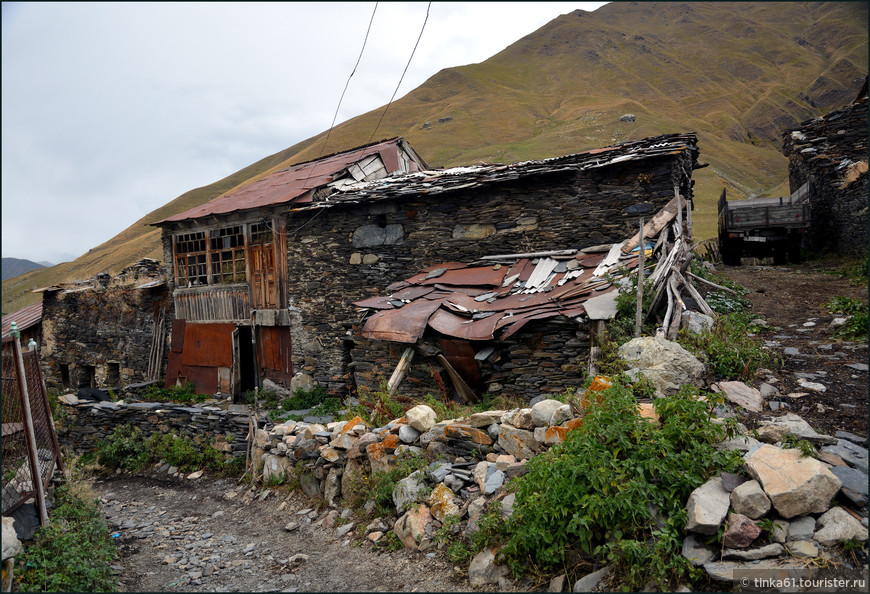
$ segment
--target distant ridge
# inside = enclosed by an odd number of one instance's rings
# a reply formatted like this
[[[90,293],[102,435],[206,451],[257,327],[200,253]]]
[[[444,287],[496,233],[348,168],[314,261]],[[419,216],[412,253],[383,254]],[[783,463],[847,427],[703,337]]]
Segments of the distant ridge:
[[[31,261],[26,259],[10,258],[3,257],[2,260],[2,281],[16,277],[25,273],[45,267],[44,264]]]
[[[787,192],[787,160],[780,152],[782,131],[852,102],[868,72],[868,6],[866,2],[612,2],[590,13],[579,10],[560,16],[481,63],[444,69],[392,104],[378,130],[381,137],[403,136],[431,167],[541,159],[663,134],[692,131],[698,134],[701,160],[711,166],[695,172],[696,209],[693,215],[695,235],[701,239],[715,235],[716,198],[726,185],[729,197],[774,196]],[[33,288],[90,277],[105,270],[113,274],[145,256],[163,261],[159,230],[147,224],[181,212],[282,168],[366,143],[383,111],[380,107],[334,127],[325,146],[326,131],[260,160],[208,186],[192,189],[145,216],[118,235],[71,262],[26,273],[3,283],[3,310],[13,311],[40,300]],[[620,120],[627,113],[635,116],[634,122]]]

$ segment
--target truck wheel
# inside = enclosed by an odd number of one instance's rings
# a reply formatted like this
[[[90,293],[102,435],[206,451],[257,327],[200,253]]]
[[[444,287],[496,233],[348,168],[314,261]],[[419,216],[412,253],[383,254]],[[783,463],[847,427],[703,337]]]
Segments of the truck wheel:
[[[739,247],[735,249],[735,246],[730,242],[725,242],[720,240],[720,251],[723,263],[730,266],[740,266],[741,252]]]

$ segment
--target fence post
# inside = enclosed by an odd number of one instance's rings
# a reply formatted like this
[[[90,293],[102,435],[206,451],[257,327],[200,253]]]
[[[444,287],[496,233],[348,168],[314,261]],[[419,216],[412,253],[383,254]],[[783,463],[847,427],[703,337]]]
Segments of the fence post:
[[[31,480],[39,512],[41,526],[46,526],[49,520],[46,507],[44,487],[38,461],[37,445],[30,404],[24,364],[20,341],[20,334],[14,322],[10,329],[10,335],[13,339],[13,348],[17,370],[17,377],[22,404],[22,410],[24,418],[24,426],[28,449],[28,453],[31,469]]]
[[[639,241],[638,268],[637,291],[636,316],[635,325],[635,332],[634,336],[637,338],[641,336],[642,322],[642,311],[644,280],[645,276],[644,272],[645,256],[644,218],[640,216],[639,228]]]

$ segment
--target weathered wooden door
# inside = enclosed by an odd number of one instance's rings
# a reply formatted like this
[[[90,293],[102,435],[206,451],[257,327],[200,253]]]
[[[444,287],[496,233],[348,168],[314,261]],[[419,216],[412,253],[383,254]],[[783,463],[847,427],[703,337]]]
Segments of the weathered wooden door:
[[[252,308],[257,309],[274,309],[278,307],[277,302],[276,280],[273,244],[269,242],[250,245],[251,263],[252,297]]]

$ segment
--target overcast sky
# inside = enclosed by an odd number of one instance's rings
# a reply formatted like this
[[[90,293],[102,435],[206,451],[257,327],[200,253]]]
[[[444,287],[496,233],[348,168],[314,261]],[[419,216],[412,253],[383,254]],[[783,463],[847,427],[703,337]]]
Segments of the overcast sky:
[[[328,129],[345,83],[359,57],[373,9],[376,13],[365,50],[343,101],[337,124],[387,103],[395,90],[427,15],[427,2],[345,3],[2,3],[2,256],[57,263],[73,259],[116,235],[140,218],[192,188],[210,184],[262,158]],[[396,98],[403,96],[443,68],[483,61],[553,19],[576,9],[593,11],[604,2],[432,2],[424,33]]]

